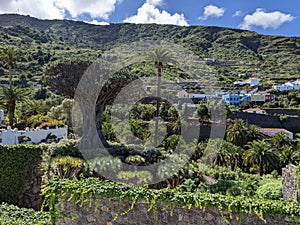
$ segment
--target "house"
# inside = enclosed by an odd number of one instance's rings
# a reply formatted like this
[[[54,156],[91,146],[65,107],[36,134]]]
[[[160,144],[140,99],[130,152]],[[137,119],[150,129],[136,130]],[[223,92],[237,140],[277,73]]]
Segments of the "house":
[[[25,129],[25,131],[20,131],[17,129],[11,129],[9,126],[6,130],[2,130],[1,134],[0,135],[0,143],[3,144],[19,144],[21,139],[25,138],[29,140],[24,143],[31,143],[35,144],[39,143],[43,140],[44,140],[50,135],[54,135],[56,139],[67,139],[68,129],[67,127],[58,128],[50,129],[41,129],[37,128],[33,130],[31,130],[28,128]]]
[[[246,82],[242,81],[236,81],[235,80],[234,85],[239,86],[243,86],[247,84]]]
[[[187,91],[182,90],[177,93],[177,97],[180,99],[185,98],[191,98],[192,97],[191,94],[186,92]]]
[[[247,84],[248,84],[252,87],[256,86],[260,83],[260,79],[256,78],[250,78],[244,81],[236,81],[235,80],[234,85],[243,86]]]
[[[276,100],[275,99],[275,95],[270,93],[266,93],[265,96],[265,101],[268,102]]]
[[[251,108],[243,110],[243,112],[251,113],[258,114],[266,114],[268,113],[264,110],[259,108]]]
[[[214,63],[215,62],[215,58],[205,58],[205,60],[204,58],[205,62],[210,63]]]
[[[189,93],[183,90],[182,90],[177,93],[178,100],[179,99],[183,99],[187,98],[192,99],[200,99],[198,100],[206,99],[210,99],[218,97],[216,95],[208,94],[203,94],[193,93]]]
[[[254,102],[265,102],[266,98],[265,99],[265,94],[261,93],[254,93],[256,94],[252,94],[251,97],[251,101]]]
[[[241,103],[251,101],[251,96],[248,94],[225,94],[227,95],[223,95],[222,98],[227,105],[232,105],[239,106]]]
[[[260,128],[259,130],[266,135],[267,135],[271,137],[275,136],[276,134],[283,133],[286,135],[287,135],[288,138],[292,140],[293,138],[293,133],[285,129],[281,128]]]
[[[272,88],[279,91],[285,91],[296,90],[300,90],[300,81],[298,78],[296,81],[292,82],[287,82],[281,85],[273,85],[273,87]]]
[[[251,86],[255,86],[259,85],[260,81],[260,79],[256,78],[250,78],[245,81],[245,82]]]

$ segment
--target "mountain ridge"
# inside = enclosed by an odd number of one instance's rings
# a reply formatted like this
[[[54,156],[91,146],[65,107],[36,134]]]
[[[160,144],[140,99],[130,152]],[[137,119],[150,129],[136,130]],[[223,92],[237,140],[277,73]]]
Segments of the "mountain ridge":
[[[209,26],[185,26],[150,24],[133,24],[129,23],[104,25],[95,25],[79,21],[65,20],[42,20],[28,16],[24,16],[16,14],[0,14],[0,51],[7,46],[16,46],[21,55],[25,55],[31,60],[29,63],[23,62],[18,64],[16,69],[22,73],[27,69],[27,73],[34,73],[34,77],[42,75],[42,67],[50,62],[74,56],[82,57],[96,58],[104,51],[119,45],[144,40],[163,40],[178,44],[192,51],[201,58],[214,58],[219,62],[229,62],[235,64],[242,62],[251,62],[252,67],[243,66],[237,66],[229,69],[224,66],[215,68],[216,72],[222,75],[244,73],[258,73],[279,74],[283,77],[287,77],[286,74],[292,74],[292,77],[298,76],[294,69],[295,65],[299,64],[300,58],[300,38],[279,36],[264,35],[251,31],[223,27]],[[0,75],[3,74],[5,69],[0,64]]]

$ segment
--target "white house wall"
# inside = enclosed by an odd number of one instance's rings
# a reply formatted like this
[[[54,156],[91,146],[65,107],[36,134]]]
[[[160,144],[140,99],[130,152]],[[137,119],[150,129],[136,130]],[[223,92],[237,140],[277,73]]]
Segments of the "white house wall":
[[[9,129],[3,131],[0,135],[0,139],[2,140],[1,144],[19,144],[18,136],[23,136],[28,137],[32,140],[28,143],[32,143],[34,144],[39,143],[44,139],[50,134],[56,135],[55,136],[59,139],[67,139],[68,130],[67,126],[63,128],[47,129],[39,129],[31,130],[27,129],[24,131],[19,131],[16,129],[12,130],[11,128],[7,128]]]

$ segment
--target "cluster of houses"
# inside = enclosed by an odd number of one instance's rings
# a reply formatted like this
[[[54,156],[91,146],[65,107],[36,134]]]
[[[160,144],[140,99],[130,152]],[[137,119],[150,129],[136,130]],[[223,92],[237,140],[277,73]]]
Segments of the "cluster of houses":
[[[177,101],[181,101],[184,102],[184,100],[189,99],[196,103],[204,99],[216,99],[220,97],[221,97],[226,104],[229,105],[239,106],[241,103],[246,102],[250,102],[261,103],[273,101],[275,100],[275,95],[270,93],[259,93],[261,92],[255,93],[225,93],[207,94],[203,94],[189,93],[184,90],[182,90],[177,93]]]
[[[283,84],[279,85],[275,85],[274,84],[273,89],[280,91],[285,91],[296,90],[300,90],[300,81],[298,78],[296,81],[292,82],[287,82]]]

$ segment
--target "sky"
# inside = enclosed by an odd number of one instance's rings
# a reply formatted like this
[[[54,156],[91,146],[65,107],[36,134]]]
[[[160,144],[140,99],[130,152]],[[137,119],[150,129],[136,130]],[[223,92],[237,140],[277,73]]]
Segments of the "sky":
[[[7,13],[16,13],[30,16],[42,19],[69,19],[82,21],[98,25],[104,25],[112,23],[144,23],[173,24],[181,26],[193,26],[197,25],[206,26],[218,26],[251,30],[263,34],[272,35],[295,36],[300,37],[300,0],[207,0],[0,0],[0,14]]]

